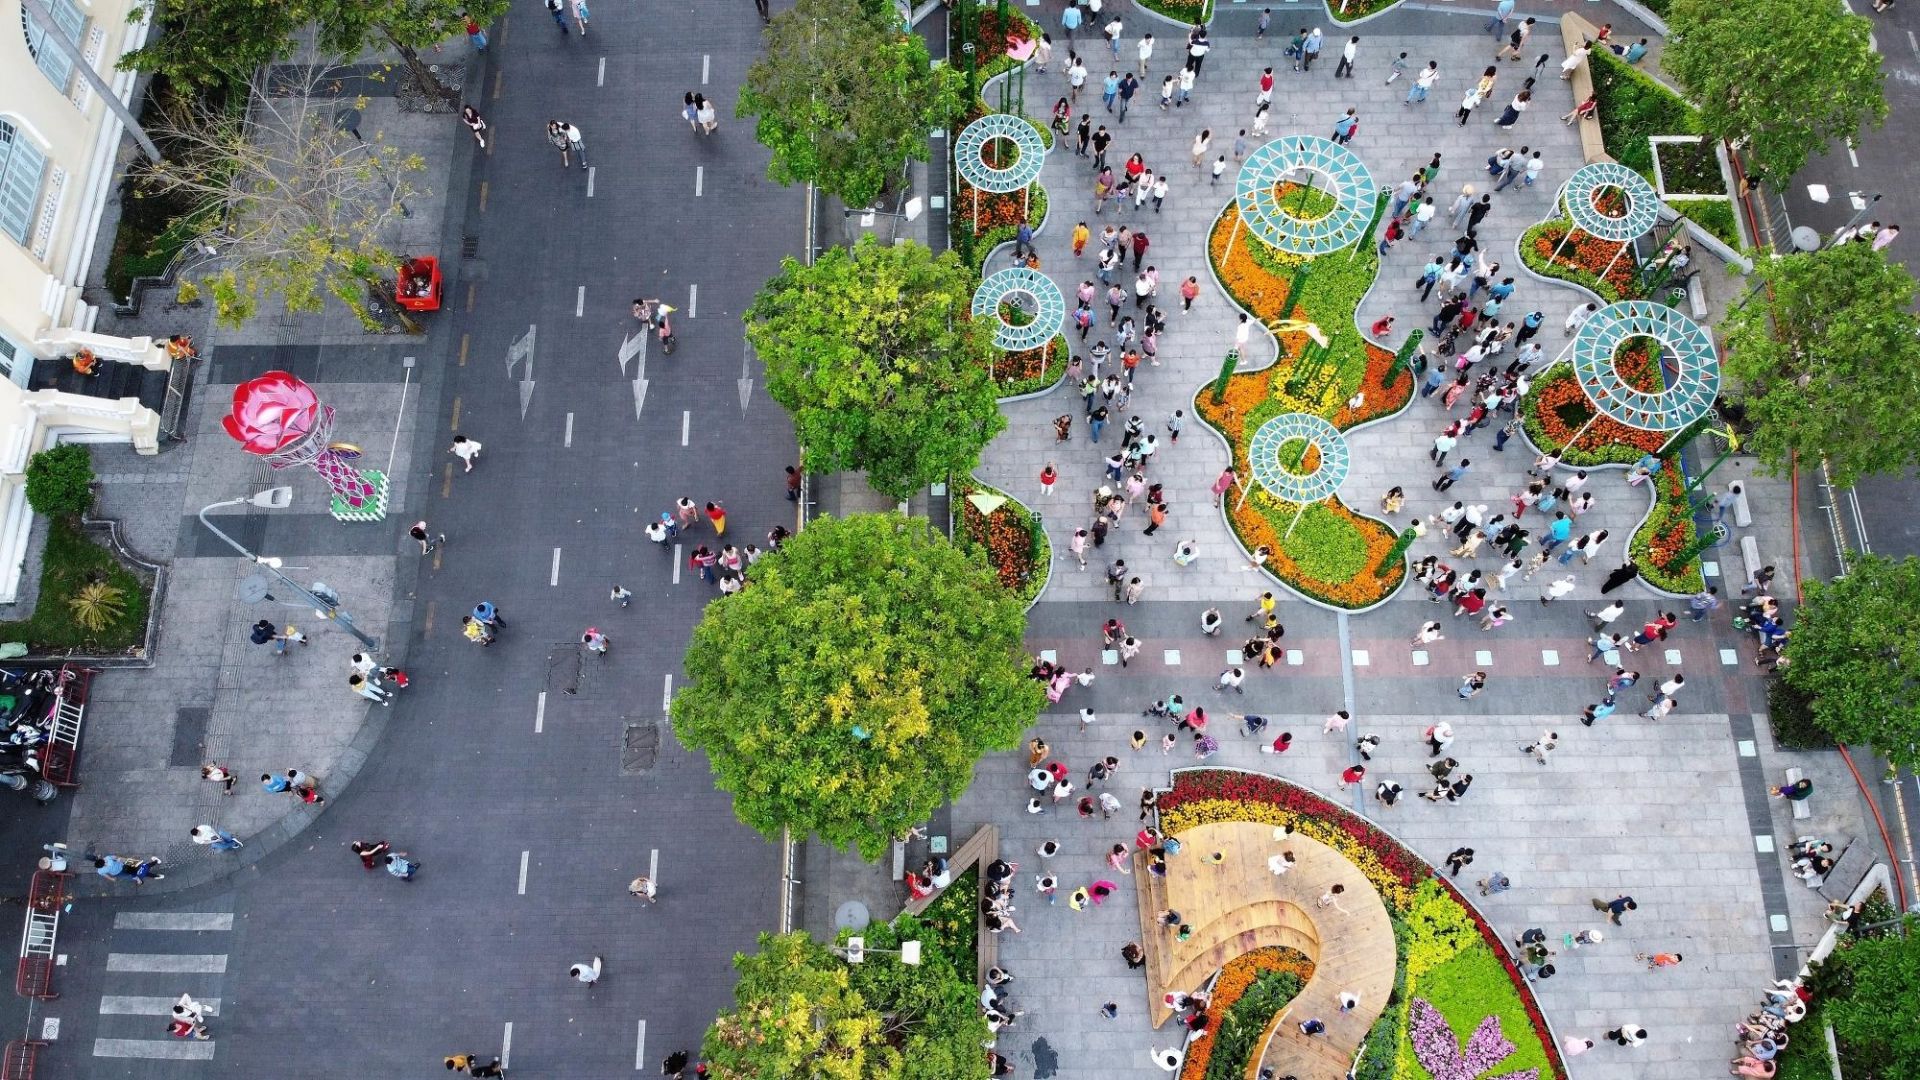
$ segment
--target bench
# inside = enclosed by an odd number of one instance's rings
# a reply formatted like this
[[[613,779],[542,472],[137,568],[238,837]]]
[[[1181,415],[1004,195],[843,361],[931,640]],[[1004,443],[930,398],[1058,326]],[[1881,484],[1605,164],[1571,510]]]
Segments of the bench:
[[[1841,849],[1828,873],[1814,882],[1809,882],[1809,886],[1815,888],[1829,900],[1845,900],[1866,871],[1863,862],[1871,863],[1871,846],[1849,841]]]
[[[1752,525],[1752,517],[1746,489],[1744,485],[1738,482],[1729,485],[1730,490],[1736,497],[1733,506],[1734,523],[1736,527],[1747,528]],[[1757,544],[1754,551],[1757,555]]]
[[[1750,535],[1740,537],[1740,550],[1745,569],[1745,584],[1750,585],[1754,584],[1754,574],[1767,565],[1762,561],[1757,541]]]
[[[1685,287],[1688,304],[1692,317],[1698,321],[1705,321],[1710,313],[1704,287],[1697,273],[1688,279]]]
[[[1614,160],[1605,150],[1597,109],[1593,115],[1579,124],[1577,130],[1580,139],[1583,164]],[[1595,25],[1581,16],[1569,13],[1561,16],[1560,29],[1566,54],[1571,55],[1584,41],[1591,40],[1599,31]],[[1590,59],[1573,72],[1570,82],[1572,93],[1572,105],[1576,106],[1595,93]]]
[[[1794,800],[1789,799],[1793,820],[1805,820],[1811,817],[1811,808],[1807,800]],[[1798,767],[1791,767],[1786,770],[1786,784],[1791,785],[1797,783],[1804,778],[1803,770]]]

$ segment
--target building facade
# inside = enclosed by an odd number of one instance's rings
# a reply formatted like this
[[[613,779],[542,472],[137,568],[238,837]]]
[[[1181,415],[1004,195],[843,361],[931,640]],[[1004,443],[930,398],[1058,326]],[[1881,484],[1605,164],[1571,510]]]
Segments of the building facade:
[[[102,384],[83,394],[56,388],[31,389],[39,365],[45,387],[50,364],[71,365],[71,355],[84,348],[106,361],[164,371],[166,351],[148,340],[103,337],[92,333],[99,310],[82,299],[82,288],[91,274],[103,212],[123,178],[119,157],[123,126],[78,69],[82,62],[100,73],[123,103],[132,100],[135,76],[115,70],[119,57],[146,42],[150,15],[136,0],[42,0],[55,28],[80,46],[78,62],[47,38],[47,31],[20,0],[0,0],[0,604],[14,599],[32,520],[24,498],[24,468],[30,455],[60,441],[124,441],[149,454],[158,448],[158,416],[135,397],[110,397]]]

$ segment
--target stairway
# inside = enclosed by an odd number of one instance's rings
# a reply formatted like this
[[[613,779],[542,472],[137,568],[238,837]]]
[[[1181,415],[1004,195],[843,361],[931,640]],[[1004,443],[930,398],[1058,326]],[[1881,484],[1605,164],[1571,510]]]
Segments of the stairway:
[[[153,370],[140,365],[102,359],[98,362],[95,376],[83,376],[74,369],[69,359],[55,359],[36,362],[28,387],[29,391],[51,389],[66,393],[110,400],[137,398],[143,406],[157,413],[162,411],[166,402],[169,371]]]

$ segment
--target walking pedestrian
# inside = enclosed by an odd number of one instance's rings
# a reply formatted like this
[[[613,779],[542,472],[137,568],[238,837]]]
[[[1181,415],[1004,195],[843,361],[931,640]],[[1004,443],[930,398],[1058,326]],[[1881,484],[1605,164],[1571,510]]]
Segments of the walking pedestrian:
[[[601,957],[595,955],[589,963],[574,963],[569,970],[569,976],[591,988],[601,979],[603,970],[603,962]]]
[[[485,132],[487,128],[487,123],[478,111],[471,105],[463,106],[462,115],[462,121],[470,130],[481,149],[485,149],[486,145]],[[484,35],[480,36],[484,41]]]
[[[651,877],[643,875],[637,877],[629,884],[628,891],[630,895],[638,899],[643,899],[650,905],[656,902],[657,886]]]
[[[570,32],[565,16],[566,8],[563,0],[545,0],[545,7],[563,36],[567,36]]]

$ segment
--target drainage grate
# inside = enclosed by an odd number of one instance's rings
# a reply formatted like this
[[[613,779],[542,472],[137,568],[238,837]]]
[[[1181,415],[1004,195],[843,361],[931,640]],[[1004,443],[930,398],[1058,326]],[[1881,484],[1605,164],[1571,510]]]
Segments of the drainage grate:
[[[657,761],[660,741],[659,725],[654,721],[628,723],[625,727],[621,752],[621,769],[623,774],[629,775],[649,771]]]
[[[463,237],[461,248],[462,258],[469,259],[476,258],[479,240],[477,236],[468,235]]]

